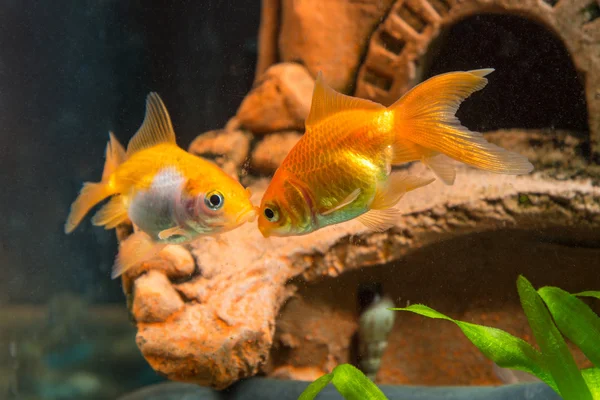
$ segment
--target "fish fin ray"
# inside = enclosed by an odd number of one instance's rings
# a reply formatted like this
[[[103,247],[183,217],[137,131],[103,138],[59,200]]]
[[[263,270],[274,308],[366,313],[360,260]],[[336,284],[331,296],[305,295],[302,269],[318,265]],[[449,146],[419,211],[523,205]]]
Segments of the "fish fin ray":
[[[315,82],[310,110],[305,122],[307,128],[336,113],[342,111],[355,109],[372,110],[383,110],[385,107],[377,103],[368,100],[345,95],[336,91],[325,83],[323,77],[322,72],[319,72]]]
[[[118,189],[108,183],[110,177],[115,171],[126,159],[125,151],[112,132],[109,132],[109,141],[107,144],[105,155],[105,160],[101,182],[85,182],[77,197],[71,206],[69,214],[65,223],[64,230],[66,234],[71,233],[80,223],[85,216],[94,206],[113,194],[117,193]]]
[[[126,159],[126,153],[124,148],[116,138],[113,132],[109,132],[109,141],[107,144],[105,155],[105,162],[102,177],[102,181],[106,181],[110,176]]]
[[[533,166],[526,157],[488,142],[481,133],[470,131],[462,125],[455,115],[461,103],[473,93],[485,87],[487,83],[485,76],[493,71],[492,68],[472,71],[447,73],[435,76],[416,86],[388,108],[395,111],[394,130],[399,139],[409,140],[427,149],[442,153],[456,160],[474,167],[491,172],[516,175],[527,174],[533,170]]]
[[[384,210],[394,207],[407,192],[414,190],[432,183],[436,179],[430,178],[424,178],[402,172],[394,172],[388,177],[387,181],[378,184],[374,198],[370,206],[370,210]]]
[[[415,143],[414,143],[409,140],[397,138],[392,146],[392,158],[391,163],[394,165],[398,165],[413,161],[421,160],[426,152],[427,154],[427,149],[424,148]]]
[[[111,229],[128,220],[128,215],[126,206],[121,196],[115,196],[94,215],[92,219],[92,224],[96,226],[103,226],[107,229]]]
[[[381,210],[376,210],[372,209],[356,218],[359,219],[357,220],[370,229],[378,232],[382,232],[396,225],[398,219],[401,215],[400,211],[394,208],[389,208]]]
[[[342,200],[339,204],[332,208],[322,212],[320,214],[324,216],[328,215],[334,212],[339,210],[344,207],[348,205],[357,199],[361,192],[361,188],[357,188],[349,194],[346,198]]]
[[[453,185],[456,177],[456,171],[455,167],[452,163],[452,159],[447,156],[443,154],[438,154],[431,157],[423,158],[422,162],[433,171],[436,176],[443,182],[447,185]]]
[[[162,143],[169,143],[176,144],[175,134],[169,114],[163,102],[157,93],[153,92],[147,96],[146,105],[146,112],[144,120],[142,124],[137,132],[130,141],[128,145],[126,155],[130,156],[135,153],[144,149],[149,148]]]
[[[111,277],[113,279],[117,278],[130,269],[156,256],[167,245],[153,241],[149,235],[142,231],[137,231],[121,242],[117,256],[112,270]]]
[[[72,204],[64,228],[65,233],[70,233],[74,230],[89,211],[97,204],[106,198],[114,194],[105,183],[101,182],[98,183],[86,182],[83,186],[75,201]]]

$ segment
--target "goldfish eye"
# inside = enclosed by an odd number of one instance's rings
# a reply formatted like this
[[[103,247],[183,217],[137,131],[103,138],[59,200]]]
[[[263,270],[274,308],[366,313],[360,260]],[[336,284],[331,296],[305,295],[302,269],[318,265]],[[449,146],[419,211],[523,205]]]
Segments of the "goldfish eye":
[[[224,199],[223,195],[219,192],[218,191],[215,191],[208,193],[205,198],[205,203],[208,208],[212,210],[216,210],[220,209],[223,205],[224,203]]]
[[[275,222],[279,219],[279,215],[277,211],[272,209],[268,207],[264,209],[264,214],[267,220],[271,222]]]

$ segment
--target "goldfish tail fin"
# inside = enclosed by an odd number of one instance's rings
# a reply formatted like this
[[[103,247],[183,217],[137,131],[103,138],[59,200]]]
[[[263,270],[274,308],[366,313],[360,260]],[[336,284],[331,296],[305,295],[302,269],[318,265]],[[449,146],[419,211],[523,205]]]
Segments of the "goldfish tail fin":
[[[110,177],[121,163],[122,164],[126,159],[124,147],[117,140],[112,132],[109,132],[109,141],[106,148],[105,161],[101,182],[97,183],[86,182],[72,206],[64,228],[66,234],[71,233],[79,224],[91,208],[109,196],[115,194],[115,190],[107,183]]]
[[[394,152],[402,155],[394,158],[406,161],[410,159],[420,159],[431,168],[437,168],[436,174],[447,184],[453,184],[454,177],[449,166],[441,164],[439,159],[430,159],[441,153],[453,159],[480,169],[496,173],[517,175],[526,174],[532,171],[533,167],[526,157],[502,148],[488,142],[481,133],[468,131],[454,115],[462,102],[473,93],[483,88],[487,83],[485,76],[491,73],[494,69],[481,69],[464,72],[454,72],[438,75],[416,86],[388,108],[394,111]]]
[[[116,195],[93,216],[92,220],[92,224],[96,226],[103,226],[107,229],[112,229],[129,219],[126,205],[121,195]]]
[[[85,182],[78,196],[71,206],[70,212],[64,227],[65,233],[71,233],[79,224],[92,207],[103,200],[107,197],[113,194],[103,182],[97,183]]]
[[[114,279],[118,277],[133,267],[156,256],[166,245],[164,244],[153,241],[151,237],[142,231],[137,231],[126,239],[121,242],[118,254],[114,263],[112,271],[111,278]]]

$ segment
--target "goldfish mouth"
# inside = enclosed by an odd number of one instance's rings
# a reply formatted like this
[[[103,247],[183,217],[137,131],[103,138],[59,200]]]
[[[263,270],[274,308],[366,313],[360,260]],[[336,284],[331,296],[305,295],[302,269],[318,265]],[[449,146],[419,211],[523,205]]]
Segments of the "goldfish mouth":
[[[252,206],[251,207],[244,209],[236,218],[236,223],[238,224],[242,224],[246,222],[252,222],[256,219],[257,213],[256,207]]]

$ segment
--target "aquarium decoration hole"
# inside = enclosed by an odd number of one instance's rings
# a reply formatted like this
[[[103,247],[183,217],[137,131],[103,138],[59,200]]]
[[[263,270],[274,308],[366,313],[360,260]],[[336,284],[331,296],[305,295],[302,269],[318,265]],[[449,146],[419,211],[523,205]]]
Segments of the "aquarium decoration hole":
[[[382,46],[387,50],[397,55],[401,53],[406,43],[402,39],[395,36],[386,31],[382,31],[379,35],[381,42]]]
[[[544,2],[553,7],[558,3],[558,0],[544,0]]]
[[[392,85],[392,79],[383,75],[383,74],[372,69],[367,69],[365,76],[365,80],[372,85],[377,87],[385,91],[389,91]]]
[[[594,84],[600,71],[592,66],[597,64],[599,44],[589,39],[591,25],[600,17],[600,5],[594,1],[587,0],[574,4],[566,1],[546,0],[535,2],[508,2],[497,0],[482,2],[457,2],[446,0],[424,0],[413,2],[396,0],[374,31],[358,73],[354,94],[386,105],[391,104],[417,84],[436,74],[458,70],[470,70],[480,68],[494,68],[495,72],[489,76],[489,83],[485,89],[472,95],[457,112],[462,123],[471,129],[485,132],[510,128],[525,133],[541,130],[548,133],[563,131],[583,142],[585,160],[597,159],[600,149],[599,115]],[[375,67],[379,76],[386,76],[385,85],[373,78],[372,71]],[[395,50],[389,38],[402,38],[403,44]]]
[[[588,131],[588,119],[584,89],[567,50],[558,38],[546,28],[525,18],[508,15],[477,15],[458,22],[446,32],[435,54],[427,54],[431,58],[430,67],[423,79],[448,71],[490,67],[495,68],[485,89],[472,95],[456,113],[462,123],[474,130],[487,131],[505,128],[539,129],[543,128],[562,129],[582,133]]]
[[[272,348],[270,369],[300,372],[329,365],[329,361],[358,363],[356,333],[359,328],[358,317],[369,304],[376,303],[382,295],[392,300],[396,307],[405,307],[410,304],[424,304],[455,318],[502,329],[523,338],[532,336],[514,287],[515,278],[522,272],[539,286],[557,286],[573,293],[600,286],[600,277],[590,266],[600,258],[600,248],[585,245],[600,240],[598,230],[581,228],[510,229],[477,233],[459,236],[418,249],[400,260],[392,263],[346,271],[341,275],[301,284],[297,293],[282,309],[277,324],[275,343],[285,343],[294,345]],[[393,330],[385,339],[387,345],[377,377],[378,384],[440,385],[501,384],[497,369],[452,324],[428,320],[409,315],[396,315]],[[584,355],[573,347],[576,360],[581,365],[588,366]],[[519,202],[532,204],[528,195],[520,194]],[[598,312],[598,304],[592,304],[593,309]],[[565,270],[570,273],[565,280]]]
[[[600,5],[595,1],[594,1],[587,6],[582,10],[584,15],[585,20],[585,24],[591,23],[593,21],[600,17]]]
[[[448,1],[449,0],[429,0],[430,5],[431,5],[436,12],[441,16],[442,16],[446,15],[449,11],[451,6],[450,5]]]

